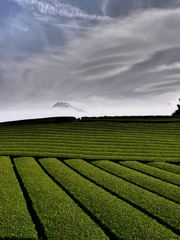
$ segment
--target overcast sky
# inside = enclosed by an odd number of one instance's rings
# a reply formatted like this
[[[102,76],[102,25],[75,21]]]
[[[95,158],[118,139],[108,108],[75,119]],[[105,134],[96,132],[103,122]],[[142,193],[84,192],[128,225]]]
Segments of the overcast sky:
[[[169,114],[176,109],[176,104],[180,95],[180,0],[0,0],[0,111],[11,111],[20,108],[25,111],[29,109],[50,107],[59,100],[68,102],[87,111],[92,108],[95,114],[131,115],[164,114]]]

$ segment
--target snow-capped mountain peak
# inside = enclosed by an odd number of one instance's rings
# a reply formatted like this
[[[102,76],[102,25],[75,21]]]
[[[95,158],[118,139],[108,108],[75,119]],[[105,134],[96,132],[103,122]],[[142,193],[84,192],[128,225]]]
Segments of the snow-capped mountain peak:
[[[78,112],[84,112],[84,111],[78,108],[74,107],[68,103],[67,102],[63,102],[59,101],[57,103],[53,105],[53,108],[57,108],[65,110],[72,110]]]

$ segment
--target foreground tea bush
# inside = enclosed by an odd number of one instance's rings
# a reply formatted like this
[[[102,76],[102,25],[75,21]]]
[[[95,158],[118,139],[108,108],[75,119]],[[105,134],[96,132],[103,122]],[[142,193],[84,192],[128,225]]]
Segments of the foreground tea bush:
[[[11,161],[9,157],[0,157],[0,239],[22,239],[20,238],[27,239],[39,239],[36,232],[35,227],[32,221],[26,205],[26,201],[25,200],[17,179],[13,170],[13,165],[12,167]]]
[[[152,162],[147,165],[153,166],[167,171],[168,171],[178,174],[180,174],[180,166],[174,164],[159,162]]]
[[[119,164],[104,160],[100,161],[93,161],[93,165],[94,164],[99,167],[122,178],[138,185],[151,191],[152,191],[178,203],[180,203],[180,187],[174,185],[163,181],[144,174],[134,170],[128,168]]]
[[[124,162],[120,162],[121,165],[126,166],[133,169],[141,172],[152,176],[160,179],[180,186],[180,174],[179,176],[176,174],[159,169],[152,166],[151,166],[141,163],[134,161],[126,161]]]
[[[131,203],[136,205],[152,215],[156,217],[161,221],[162,221],[171,228],[180,233],[180,205],[166,199],[135,185],[104,171],[94,166],[83,160],[73,159],[75,160],[66,160],[65,163],[85,176],[99,184],[110,191],[114,193],[118,196],[123,198]]]
[[[109,239],[100,228],[92,221],[88,215],[86,215],[78,205],[56,184],[52,181],[33,158],[15,158],[15,164],[22,180],[24,185],[28,192],[34,208],[45,232],[45,236],[43,238],[51,239],[66,240],[70,239],[85,240],[89,239],[96,240]]]
[[[180,238],[175,234],[154,220],[125,202],[121,200],[92,183],[88,180],[82,177],[64,164],[56,159],[50,158],[52,159],[41,159],[40,162],[43,166],[59,183],[59,184],[64,186],[74,197],[80,201],[83,206],[91,212],[98,221],[108,229],[111,235],[114,235],[112,239],[144,239],[145,236],[147,240],[153,239],[155,240],[158,239],[169,239],[173,238],[178,239]]]

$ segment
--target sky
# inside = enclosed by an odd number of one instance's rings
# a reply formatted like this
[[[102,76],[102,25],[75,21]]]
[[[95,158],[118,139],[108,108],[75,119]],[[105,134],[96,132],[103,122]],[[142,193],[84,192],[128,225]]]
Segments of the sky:
[[[56,109],[52,109],[52,105],[59,101],[67,102],[74,106],[83,109],[87,115],[167,115],[175,111],[180,93],[180,0],[74,0],[0,0],[0,121],[7,121],[13,119],[19,119],[68,114]]]

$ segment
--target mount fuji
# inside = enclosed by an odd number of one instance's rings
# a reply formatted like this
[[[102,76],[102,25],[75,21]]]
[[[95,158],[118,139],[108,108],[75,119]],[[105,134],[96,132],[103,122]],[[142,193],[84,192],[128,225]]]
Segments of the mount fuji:
[[[57,108],[61,110],[68,110],[78,112],[86,112],[84,110],[77,108],[73,106],[66,102],[57,101],[59,102],[56,103],[51,107],[56,108]]]

